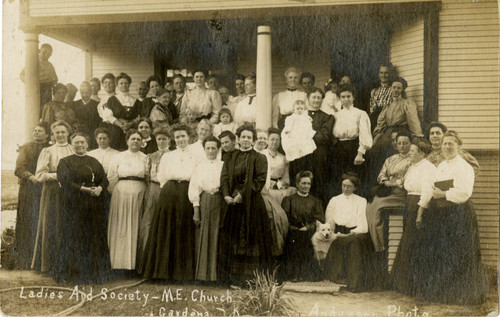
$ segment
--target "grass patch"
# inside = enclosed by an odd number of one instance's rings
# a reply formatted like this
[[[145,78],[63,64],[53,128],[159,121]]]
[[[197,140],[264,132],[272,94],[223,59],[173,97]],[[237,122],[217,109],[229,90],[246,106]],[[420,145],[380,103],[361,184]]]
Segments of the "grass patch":
[[[13,210],[17,209],[18,199],[18,195],[19,187],[18,178],[15,176],[13,171],[9,170],[1,170],[1,210]]]

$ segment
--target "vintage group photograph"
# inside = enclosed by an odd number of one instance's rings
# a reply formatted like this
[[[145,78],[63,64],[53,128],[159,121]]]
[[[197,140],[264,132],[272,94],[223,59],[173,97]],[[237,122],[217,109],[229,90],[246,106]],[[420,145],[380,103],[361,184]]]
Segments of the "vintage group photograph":
[[[499,226],[499,12],[496,0],[187,0],[5,0],[2,4],[2,67],[0,311],[7,316],[464,316],[498,316]]]

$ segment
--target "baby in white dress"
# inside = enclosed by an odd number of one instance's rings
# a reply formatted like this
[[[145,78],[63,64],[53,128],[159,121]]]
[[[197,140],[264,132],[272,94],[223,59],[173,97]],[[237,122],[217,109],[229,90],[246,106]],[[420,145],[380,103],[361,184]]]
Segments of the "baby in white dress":
[[[287,161],[292,161],[312,153],[316,148],[316,146],[313,137],[316,133],[312,127],[312,119],[307,113],[305,102],[301,100],[295,100],[293,107],[293,113],[285,119],[285,123],[284,128],[281,134],[282,142],[282,146],[285,152]]]

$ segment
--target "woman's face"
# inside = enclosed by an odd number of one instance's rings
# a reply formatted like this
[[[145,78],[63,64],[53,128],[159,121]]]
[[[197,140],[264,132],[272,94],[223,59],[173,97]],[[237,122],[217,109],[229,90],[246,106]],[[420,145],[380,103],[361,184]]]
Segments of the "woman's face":
[[[270,134],[268,138],[268,149],[272,151],[276,151],[279,149],[280,143],[280,135],[276,133],[272,133],[274,134]]]
[[[412,144],[410,148],[409,155],[410,159],[412,163],[417,163],[421,161],[421,160],[425,158],[425,154],[422,152],[420,150],[417,145],[413,144]]]
[[[115,92],[115,82],[111,79],[108,78],[104,80],[102,84],[103,84],[104,90],[109,94]]]
[[[332,82],[331,85],[330,91],[335,94],[336,94],[339,88],[339,84],[335,82]]]
[[[291,71],[286,74],[286,80],[288,88],[296,88],[298,85],[299,81],[299,77],[298,73],[294,72],[295,71]]]
[[[247,150],[251,148],[253,145],[254,140],[253,139],[253,134],[251,131],[245,130],[241,132],[239,139],[240,148],[243,150]]]
[[[64,144],[68,142],[67,141],[69,134],[67,128],[64,126],[56,126],[53,131],[54,139],[55,137],[56,142],[60,144]]]
[[[346,108],[350,108],[353,104],[354,99],[353,95],[351,91],[344,91],[340,93],[340,99],[342,106]]]
[[[215,77],[211,77],[208,81],[208,83],[209,89],[216,90],[218,90],[219,86],[219,82],[218,81]]]
[[[323,100],[322,95],[318,92],[314,92],[309,95],[309,105],[311,109],[316,110],[320,108]]]
[[[142,143],[142,137],[139,133],[135,133],[131,135],[127,141],[128,149],[132,152],[136,152],[140,150]]]
[[[151,81],[150,84],[150,91],[152,92],[153,96],[159,96],[162,90],[160,83],[156,81]]]
[[[33,133],[33,135],[35,142],[46,142],[48,139],[48,135],[44,128],[43,128],[39,126],[35,126]]]
[[[176,144],[177,148],[181,148],[182,149],[187,147],[189,143],[189,137],[187,131],[183,130],[179,130],[181,131],[175,131],[174,134],[174,140]]]
[[[108,148],[110,143],[109,136],[105,133],[99,133],[96,138],[96,141],[99,147],[99,148],[103,149],[107,149]]]
[[[267,147],[268,135],[266,132],[261,131],[257,133],[256,150],[261,151],[265,149]]]
[[[205,82],[206,80],[205,75],[201,72],[196,72],[193,77],[195,85],[198,87],[203,87],[205,86]]]
[[[356,186],[348,179],[344,179],[342,182],[342,193],[347,196],[351,195],[356,190]]]
[[[88,144],[85,137],[81,136],[77,136],[73,138],[72,142],[72,146],[74,150],[75,154],[82,155],[83,155],[87,152]]]
[[[94,81],[90,82],[90,84],[92,88],[92,94],[97,95],[101,88],[101,86],[99,82],[97,81]]]
[[[254,81],[250,79],[246,79],[245,82],[244,87],[246,95],[247,94],[255,94],[256,92],[256,85]]]
[[[204,146],[205,153],[207,157],[209,160],[213,160],[217,158],[217,155],[219,151],[219,149],[216,142],[214,141],[210,141],[205,143],[205,148]]]
[[[237,79],[235,82],[235,87],[238,94],[241,95],[245,93],[245,81],[241,79]]]
[[[65,98],[66,94],[66,91],[63,89],[58,89],[54,94],[54,101],[59,102],[63,102]]]
[[[391,88],[392,96],[397,98],[401,97],[404,90],[403,89],[403,84],[399,82],[393,82],[391,86]]]
[[[403,155],[409,154],[408,153],[410,149],[411,143],[408,137],[406,136],[400,136],[397,140],[398,152]]]
[[[170,141],[169,137],[163,134],[158,134],[157,136],[156,134],[156,139],[157,145],[159,150],[163,150],[168,148]]]
[[[140,122],[137,129],[138,131],[141,135],[143,139],[146,139],[150,137],[151,135],[151,129],[148,122],[144,121]]]
[[[388,83],[390,79],[390,71],[389,67],[383,66],[382,65],[379,69],[379,78],[382,84],[388,84]]]
[[[127,79],[123,78],[120,78],[118,82],[118,90],[121,92],[125,92],[123,93],[129,92],[129,88],[130,84]]]
[[[443,136],[444,134],[440,127],[432,127],[429,132],[429,140],[432,146],[435,147],[440,147],[443,141]]]
[[[211,128],[208,124],[204,123],[199,123],[197,127],[198,140],[200,140],[202,141],[212,134],[212,132]]]
[[[447,159],[447,160],[452,159],[457,155],[460,148],[455,137],[451,136],[447,136],[443,138],[442,149],[443,156]]]
[[[309,193],[311,188],[312,182],[312,180],[308,177],[302,177],[297,185],[297,188],[300,193],[304,195]]]
[[[176,92],[180,94],[183,93],[186,85],[182,78],[176,77],[173,82],[173,86]]]

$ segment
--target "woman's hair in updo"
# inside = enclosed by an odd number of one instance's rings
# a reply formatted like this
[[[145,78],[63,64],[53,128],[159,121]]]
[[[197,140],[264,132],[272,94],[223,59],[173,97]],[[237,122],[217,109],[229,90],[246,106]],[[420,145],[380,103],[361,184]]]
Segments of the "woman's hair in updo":
[[[207,78],[208,80],[209,72],[206,68],[200,67],[196,69],[195,69],[192,74],[193,74],[193,77],[196,73],[200,72],[204,74],[206,80]]]
[[[51,131],[50,126],[47,122],[41,121],[43,122],[39,122],[33,126],[35,127],[33,128],[39,127],[43,129],[44,129],[45,133],[50,136]]]
[[[101,81],[103,84],[106,79],[110,79],[113,82],[115,82],[115,76],[111,73],[107,73],[102,77]]]
[[[79,136],[84,137],[87,143],[88,146],[90,143],[90,139],[89,135],[83,132],[77,132],[75,133],[70,136],[70,140],[73,141],[74,139],[75,138]]]
[[[295,72],[299,76],[301,75],[301,71],[298,68],[294,67],[290,67],[286,69],[284,73],[284,76],[287,77],[287,75],[291,72]]]
[[[267,133],[268,131],[268,135],[275,134],[279,135],[281,140],[281,129],[276,128],[274,127],[270,127],[269,129],[268,127]]]
[[[410,142],[412,141],[411,134],[407,129],[402,129],[397,133],[396,138],[396,143],[400,137],[407,137],[410,141]]]
[[[358,174],[354,172],[349,172],[342,174],[342,178],[341,176],[342,182],[347,179],[347,180],[351,181],[356,188],[360,188],[359,187],[361,183]]]
[[[52,132],[54,131],[56,127],[60,126],[64,126],[69,134],[71,134],[73,131],[72,127],[66,121],[62,120],[59,120],[55,122],[50,126],[51,133]]]
[[[185,131],[188,135],[190,138],[193,134],[193,131],[191,127],[189,125],[181,123],[177,123],[171,126],[171,133],[172,137],[175,137],[175,132],[180,131]]]
[[[430,130],[435,127],[436,127],[440,128],[443,134],[448,130],[446,126],[442,123],[437,121],[433,121],[427,126],[426,131],[426,138],[429,139],[430,135]]]
[[[121,72],[116,78],[115,81],[118,86],[118,82],[122,79],[123,79],[127,80],[130,85],[132,81],[132,80],[130,76],[125,73]]]
[[[351,93],[354,98],[356,94],[356,90],[355,87],[351,84],[342,84],[337,91],[337,95],[340,99],[340,94],[343,92],[347,92],[345,91],[351,92]]]
[[[419,151],[423,153],[427,156],[428,155],[432,152],[432,147],[430,143],[427,139],[422,138],[418,137],[420,138],[415,138],[412,142],[412,144],[418,147]]]
[[[152,75],[150,76],[146,79],[146,84],[148,88],[150,87],[150,83],[154,81],[158,83],[161,87],[162,85],[161,79],[158,76],[154,75]]]
[[[449,130],[444,133],[443,138],[446,137],[454,137],[456,141],[456,143],[460,146],[462,146],[463,143],[462,140],[458,134],[455,130]]]
[[[65,85],[61,83],[59,83],[55,84],[52,88],[52,94],[54,95],[60,90],[64,90],[64,91],[66,95],[68,91],[68,87]]]
[[[170,128],[169,128],[165,126],[160,126],[162,127],[158,127],[153,130],[153,134],[156,138],[159,135],[163,135],[169,138],[170,140],[171,136],[171,133]]]
[[[138,129],[139,124],[143,122],[149,123],[148,124],[151,130],[153,130],[153,126],[152,122],[149,118],[145,117],[141,117],[139,123],[138,121],[137,127]]]
[[[397,82],[398,82],[402,84],[403,92],[405,91],[408,86],[408,84],[406,80],[402,77],[399,77],[395,78],[392,82],[392,83]]]
[[[255,141],[257,138],[257,132],[253,125],[250,123],[245,123],[237,129],[236,134],[239,138],[240,137],[242,132],[245,131],[249,131],[252,133],[253,137],[253,141]]]
[[[296,184],[299,184],[301,179],[304,178],[309,178],[312,182],[313,180],[313,173],[310,171],[300,171],[296,176]]]
[[[94,131],[94,137],[97,138],[99,134],[106,134],[111,141],[111,134],[109,130],[109,129],[102,127],[100,127],[98,128]]]
[[[316,87],[314,88],[307,94],[307,98],[309,98],[311,94],[316,93],[320,93],[320,94],[322,97],[323,100],[325,98],[325,94],[322,89]]]
[[[215,142],[218,148],[220,149],[221,145],[221,144],[220,140],[216,137],[211,135],[212,136],[208,136],[207,138],[203,140],[202,144],[204,149],[206,144],[208,142]]]
[[[126,133],[126,140],[128,141],[132,135],[136,134],[140,135],[142,140],[142,136],[141,135],[136,129],[129,129]]]

